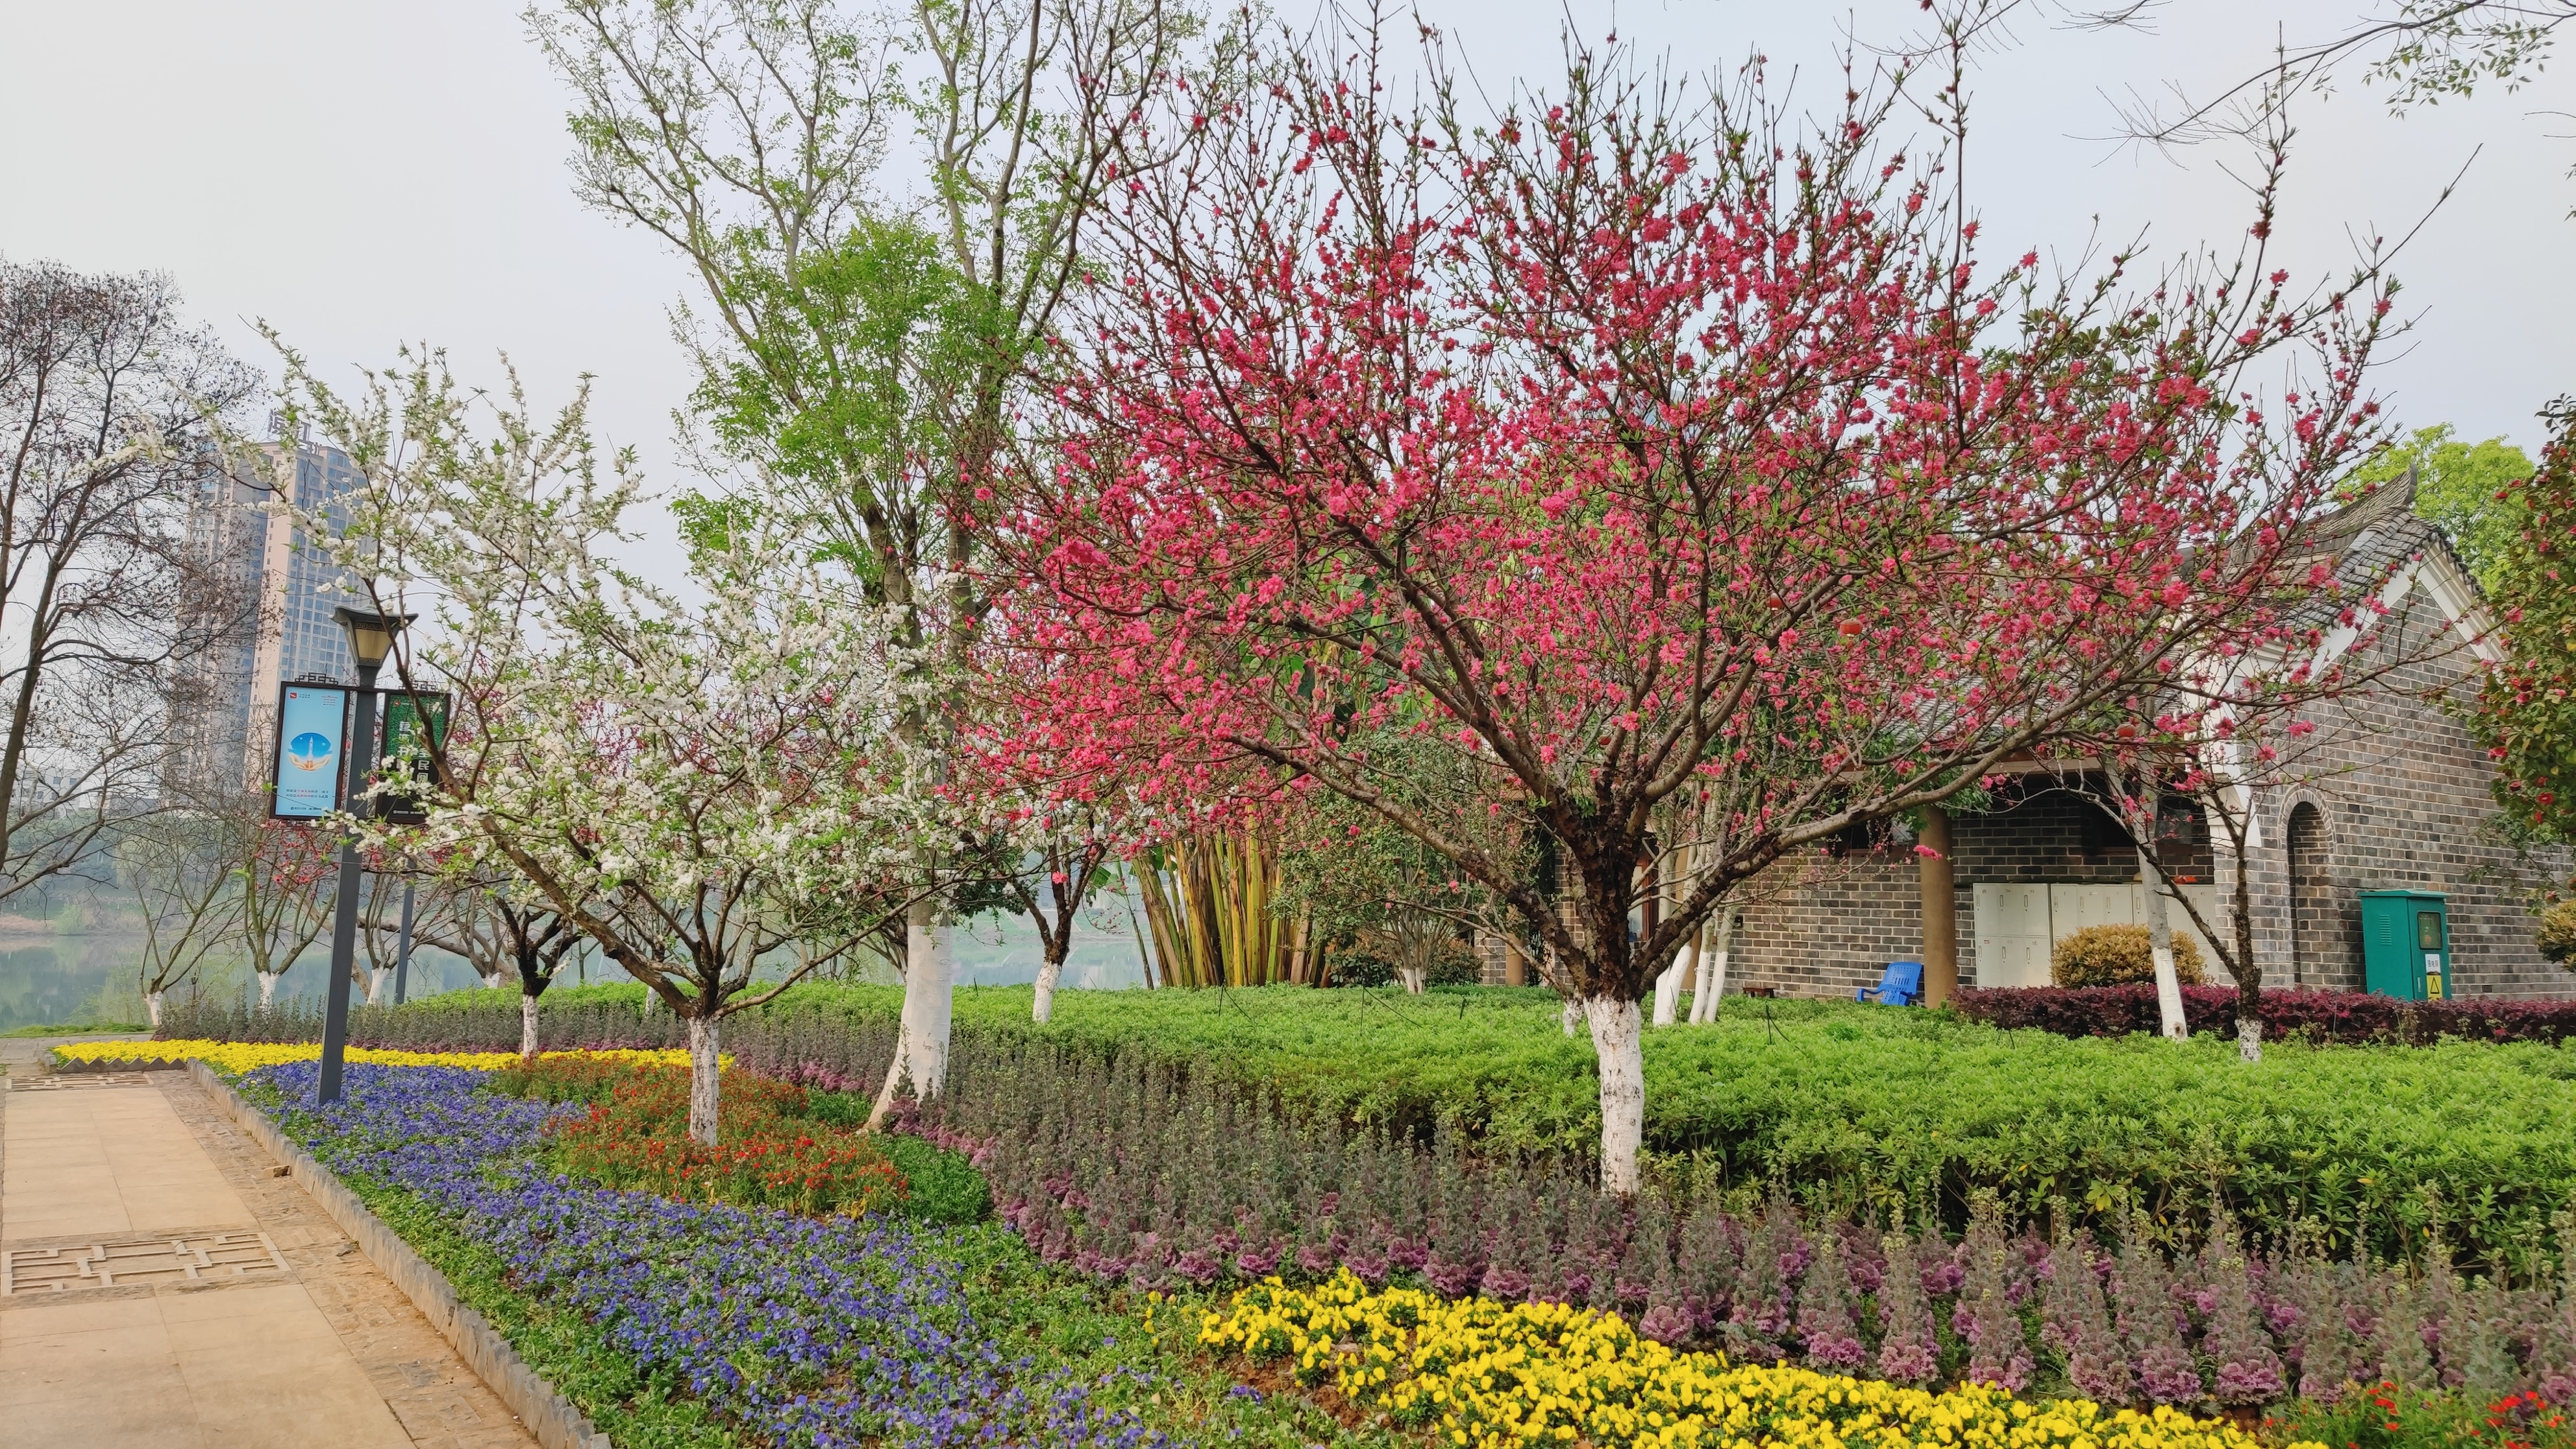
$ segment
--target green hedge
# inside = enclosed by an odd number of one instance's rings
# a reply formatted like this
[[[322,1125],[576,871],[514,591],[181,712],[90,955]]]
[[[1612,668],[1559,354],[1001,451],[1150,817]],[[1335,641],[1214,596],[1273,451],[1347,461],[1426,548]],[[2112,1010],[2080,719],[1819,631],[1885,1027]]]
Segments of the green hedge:
[[[2107,1227],[2125,1199],[2171,1220],[2200,1221],[2213,1195],[2225,1197],[2252,1230],[2276,1241],[2295,1219],[2322,1230],[2336,1249],[2413,1255],[2434,1223],[2465,1256],[2481,1262],[2528,1258],[2544,1249],[2549,1215],[2576,1199],[2576,1050],[2524,1043],[2272,1050],[2260,1066],[2239,1063],[2232,1040],[2068,1039],[2036,1031],[2001,1031],[1938,1013],[1820,1003],[1731,1003],[1719,1025],[1648,1031],[1646,1144],[1671,1172],[1757,1192],[1778,1183],[1813,1201],[1962,1220],[1971,1190],[1991,1188],[2025,1221],[2046,1215],[2053,1200]],[[1201,1063],[1306,1108],[1422,1134],[1443,1120],[1495,1150],[1591,1152],[1598,1135],[1597,1080],[1589,1040],[1563,1036],[1554,999],[1545,991],[1333,992],[1275,988],[1251,992],[1064,993],[1046,1036]],[[1031,1037],[1026,991],[960,991],[960,1030]],[[817,989],[780,1005],[801,1013],[890,1016],[896,992]]]
[[[1731,1001],[1721,1024],[1648,1031],[1646,1145],[1666,1175],[1756,1193],[1778,1184],[1820,1204],[1961,1219],[1971,1190],[1993,1189],[2026,1221],[2058,1202],[2107,1226],[2125,1199],[2172,1218],[2196,1220],[2222,1195],[2256,1233],[2275,1238],[2295,1220],[2312,1221],[2343,1251],[2364,1240],[2379,1254],[2413,1253],[2433,1223],[2471,1260],[2519,1258],[2539,1249],[2549,1217],[2576,1197],[2576,1050],[2526,1043],[2272,1049],[2258,1067],[2237,1062],[2232,1040],[2072,1039],[1982,1026],[1941,1013],[1824,1003]],[[1060,994],[1051,1026],[1032,1025],[1026,988],[961,988],[955,1007],[961,1041],[1043,1038],[1106,1052],[1139,1050],[1275,1096],[1291,1107],[1426,1138],[1443,1122],[1489,1152],[1591,1153],[1599,1129],[1590,1043],[1563,1035],[1554,996],[1542,990],[1330,991],[1281,989]],[[810,1033],[848,1019],[882,1041],[900,998],[895,989],[804,986],[782,997],[769,1019]],[[516,1040],[516,1000],[507,992],[462,994],[402,1008],[462,1025],[488,1014]],[[548,995],[548,1011],[591,1024],[641,1003],[630,985]]]

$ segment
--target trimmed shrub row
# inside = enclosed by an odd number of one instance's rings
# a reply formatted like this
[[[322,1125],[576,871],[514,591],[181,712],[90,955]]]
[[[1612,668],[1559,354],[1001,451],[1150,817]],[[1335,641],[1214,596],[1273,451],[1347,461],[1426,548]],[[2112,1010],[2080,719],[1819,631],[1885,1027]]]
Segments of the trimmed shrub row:
[[[1426,1149],[1324,1124],[1295,1125],[1202,1073],[1123,1053],[1107,1061],[1038,1044],[983,1042],[954,1056],[950,1091],[921,1110],[912,1127],[973,1153],[992,1183],[999,1212],[1046,1261],[1129,1290],[1207,1289],[1271,1276],[1312,1283],[1346,1269],[1372,1288],[1415,1280],[1439,1294],[1614,1309],[1656,1340],[1916,1385],[1971,1381],[2077,1393],[2103,1403],[2250,1408],[2298,1395],[2333,1402],[2356,1381],[2419,1390],[2449,1385],[2485,1403],[2521,1389],[2562,1401],[2576,1389],[2576,1282],[2534,1261],[2525,1272],[2463,1280],[2437,1238],[2416,1269],[2324,1260],[2304,1231],[2271,1252],[2251,1251],[2223,1210],[2198,1234],[2169,1232],[2140,1213],[2112,1251],[2081,1230],[2009,1235],[1987,1195],[1959,1241],[1873,1213],[1803,1212],[1785,1193],[1707,1192],[1679,1200],[1650,1189],[1626,1204],[1597,1194],[1561,1161],[1474,1165],[1445,1140]],[[2576,1218],[2560,1218],[2561,1260],[2576,1268],[2565,1247]]]
[[[2447,1038],[2475,1041],[2559,1043],[2576,1034],[2576,999],[2475,998],[2413,1003],[2377,994],[2321,990],[2274,990],[2262,994],[2267,1041],[2303,1037],[2316,1045],[2379,1044],[2425,1045]],[[2071,1038],[2121,1036],[2159,1031],[2160,1017],[2153,985],[2145,983],[2085,988],[1961,989],[1953,999],[1956,1011],[1969,1019],[2005,1029],[2036,1029]],[[2192,1032],[2233,1036],[2238,994],[2231,986],[2184,986],[2185,1019]]]
[[[2220,1201],[2257,1245],[2309,1231],[2330,1257],[2419,1258],[2436,1226],[2469,1267],[2546,1257],[2550,1216],[2576,1199],[2576,1053],[2531,1042],[2284,1050],[2251,1067],[2217,1034],[2186,1044],[1997,1030],[1947,1012],[1806,1003],[1731,1003],[1720,1025],[1647,1034],[1649,1166],[1678,1193],[1791,1191],[1811,1209],[1965,1228],[1975,1196],[1990,1193],[2014,1227],[2058,1219],[2113,1237],[2130,1209],[2197,1230]],[[1475,1159],[1558,1159],[1584,1171],[1598,1143],[1597,1089],[1590,1043],[1564,1035],[1540,991],[1324,992],[1286,987],[1259,991],[1068,993],[1048,1028],[1030,1024],[1025,989],[959,992],[957,1051],[1048,1049],[1195,1067],[1228,1092],[1261,1098],[1283,1122],[1330,1124],[1425,1148],[1444,1135]],[[891,990],[809,987],[728,1023],[723,1045],[748,1067],[816,1086],[873,1093],[893,1049],[897,995]],[[416,1047],[515,1047],[515,998],[489,997],[357,1015],[352,1040]],[[677,1029],[668,1012],[639,1013],[633,989],[548,995],[541,1025],[545,1046],[668,1046]],[[221,1023],[173,1014],[172,1031],[218,1035]]]
[[[354,1045],[415,1050],[517,1051],[521,1033],[519,995],[515,989],[450,992],[397,1007],[351,1004],[348,1040]],[[558,988],[541,998],[540,1031],[544,1049],[599,1045],[658,1049],[686,1047],[685,1029],[669,1011],[641,1011],[641,988],[611,985]],[[167,1007],[156,1039],[255,1042],[306,1042],[323,1038],[323,1003],[298,997],[264,1010],[221,1001],[180,1001]]]

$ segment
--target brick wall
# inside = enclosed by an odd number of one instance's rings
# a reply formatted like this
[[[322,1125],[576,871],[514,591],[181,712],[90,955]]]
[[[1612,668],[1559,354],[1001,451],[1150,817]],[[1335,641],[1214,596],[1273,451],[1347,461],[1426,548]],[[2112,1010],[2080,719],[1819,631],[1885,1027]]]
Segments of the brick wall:
[[[1849,856],[1780,863],[1749,884],[1730,946],[1729,988],[1768,985],[1787,995],[1848,997],[1859,987],[1876,984],[1887,961],[1916,957],[1920,943],[1918,868],[1909,847]]]
[[[2256,961],[2268,986],[2306,985],[2358,989],[2362,984],[2358,894],[2366,889],[2430,889],[2448,896],[2457,988],[2462,995],[2576,995],[2576,978],[2538,956],[2526,897],[2571,869],[2564,850],[2523,854],[2494,835],[2489,763],[2446,704],[2474,686],[2474,661],[2464,649],[2392,670],[2384,688],[2320,714],[2295,787],[2265,791],[2255,802],[2261,828],[2250,880]],[[1920,957],[1919,871],[1906,841],[1873,852],[1782,863],[1749,885],[1730,971],[1730,985],[1772,985],[1787,994],[1844,996],[1877,980],[1885,961]],[[2089,817],[2092,806],[2035,778],[1989,814],[1959,816],[1952,825],[1958,961],[1963,984],[1975,978],[1973,886],[1980,882],[2118,883],[2136,879],[2135,855]],[[2424,634],[2451,628],[2429,593],[2419,588],[2400,604],[2381,651],[2389,659],[2429,653]],[[2214,882],[2224,912],[2235,888],[2233,855],[2214,850],[2204,825],[2191,840],[2162,847],[2175,873]],[[2406,519],[2379,548],[2441,549],[2422,524]],[[2310,809],[2292,841],[2293,811]],[[2354,666],[2375,667],[2364,652]]]
[[[1781,863],[1751,884],[1730,966],[1730,984],[1774,986],[1787,995],[1844,996],[1878,981],[1887,962],[1921,957],[1920,868],[1908,838],[1870,853]],[[2118,884],[2137,879],[2135,850],[2090,802],[2042,777],[2020,783],[1999,795],[1990,813],[1957,816],[1951,825],[1957,956],[1962,984],[1976,985],[1973,886],[1979,882]],[[2166,847],[2166,858],[2178,873],[2209,879],[2210,851],[2205,831]]]
[[[2527,897],[2569,870],[2565,851],[2519,852],[2492,831],[2491,766],[2453,711],[2475,686],[2475,662],[2464,648],[2395,668],[2383,689],[2317,713],[2314,748],[2295,763],[2306,779],[2257,800],[2262,836],[2251,879],[2257,955],[2266,984],[2361,988],[2363,979],[2358,895],[2367,890],[2426,889],[2447,895],[2456,986],[2461,995],[2548,996],[2576,994],[2576,980],[2538,955]],[[2400,603],[2378,653],[2393,658],[2430,654],[2424,635],[2439,643],[2450,626],[2420,587]],[[2222,893],[2233,891],[2231,860],[2217,862]],[[2378,663],[2366,650],[2355,656],[2359,668]]]

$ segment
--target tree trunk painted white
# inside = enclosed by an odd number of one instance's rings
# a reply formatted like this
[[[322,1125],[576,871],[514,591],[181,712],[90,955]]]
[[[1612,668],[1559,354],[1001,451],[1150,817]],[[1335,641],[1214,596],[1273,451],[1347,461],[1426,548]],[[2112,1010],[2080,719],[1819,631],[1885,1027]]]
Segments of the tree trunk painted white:
[[[2262,1061],[2262,1030],[2260,1021],[2240,1017],[2237,1021],[2238,1042],[2240,1059],[2243,1063],[2256,1064]]]
[[[2188,1031],[2176,969],[2166,902],[2160,879],[2151,866],[2143,866],[2142,876],[2146,883],[2145,898],[2151,953],[2163,1036],[2176,1041],[2188,1039]]]
[[[1717,1020],[1726,980],[1733,916],[1732,910],[1722,908],[1715,923],[1712,949],[1702,952],[1699,987],[1695,994],[1691,1019],[1694,1024],[1709,1024]]]
[[[1047,959],[1042,964],[1036,982],[1033,1010],[1033,1022],[1044,1024],[1051,1021],[1053,1000],[1061,978],[1064,963],[1057,959]]]
[[[1564,1002],[1561,1012],[1561,1024],[1564,1035],[1570,1038],[1577,1034],[1577,1027],[1582,1018],[1583,1007],[1576,1001],[1570,998]]]
[[[537,996],[523,994],[521,998],[522,1029],[520,1050],[523,1061],[532,1064],[536,1061],[539,1050],[538,1021],[539,1005]]]
[[[373,1006],[382,1004],[384,995],[392,980],[394,973],[392,967],[370,968],[366,988],[366,1005]]]
[[[1645,1096],[1641,1047],[1642,1012],[1638,1001],[1593,996],[1582,1004],[1590,1025],[1598,1064],[1602,1123],[1601,1178],[1603,1193],[1625,1197],[1635,1194],[1639,1185],[1639,1152]]]
[[[898,1036],[885,1078],[863,1130],[871,1132],[877,1131],[895,1103],[901,1085],[904,1079],[907,1062],[907,1044],[906,1029],[899,1025]]]
[[[1696,936],[1680,948],[1672,965],[1657,979],[1653,1024],[1658,1027],[1670,1026],[1676,1023],[1680,995],[1693,970]]]
[[[157,1031],[161,1024],[165,993],[157,990],[143,994],[150,1026]]]
[[[953,966],[946,925],[938,921],[935,901],[917,901],[907,910],[902,1023],[907,1073],[916,1097],[926,1101],[943,1091],[950,1042],[953,1005]]]
[[[2152,783],[2140,789],[2143,810],[2132,822],[2137,832],[2140,883],[2143,893],[2162,1036],[2176,1041],[2188,1039],[2188,1029],[2174,959],[2163,876],[2156,856],[2158,797]],[[2117,770],[2108,775],[2114,793],[2127,793]]]
[[[277,984],[283,973],[261,972],[257,973],[259,984],[259,1008],[264,1011],[272,1008]]]
[[[484,989],[491,990],[500,989],[504,983],[503,973],[495,971],[481,974],[481,979]]]
[[[1423,993],[1427,986],[1427,973],[1424,969],[1415,967],[1399,967],[1394,974],[1408,993],[1418,995]]]
[[[692,1015],[686,1023],[691,1073],[688,1120],[689,1135],[695,1141],[712,1146],[718,1141],[720,1069],[718,1022],[712,1019]]]

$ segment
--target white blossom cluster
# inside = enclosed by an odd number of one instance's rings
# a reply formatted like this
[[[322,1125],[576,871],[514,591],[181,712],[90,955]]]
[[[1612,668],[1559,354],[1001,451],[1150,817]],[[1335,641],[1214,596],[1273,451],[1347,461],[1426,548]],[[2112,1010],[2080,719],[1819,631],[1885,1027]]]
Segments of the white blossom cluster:
[[[975,825],[941,781],[936,650],[903,638],[903,616],[865,603],[848,571],[738,508],[697,531],[685,577],[659,582],[617,567],[607,553],[643,494],[627,454],[601,473],[588,439],[581,397],[541,427],[518,388],[499,401],[459,388],[438,353],[410,353],[346,402],[290,360],[290,397],[348,451],[364,480],[336,534],[322,518],[299,520],[382,612],[420,615],[402,636],[384,684],[452,692],[451,725],[423,800],[426,824],[348,821],[372,846],[461,877],[511,879],[509,889],[575,917],[605,953],[689,1015],[710,1017],[769,992],[746,993],[756,963],[798,971],[833,962],[942,885],[934,861]]]

